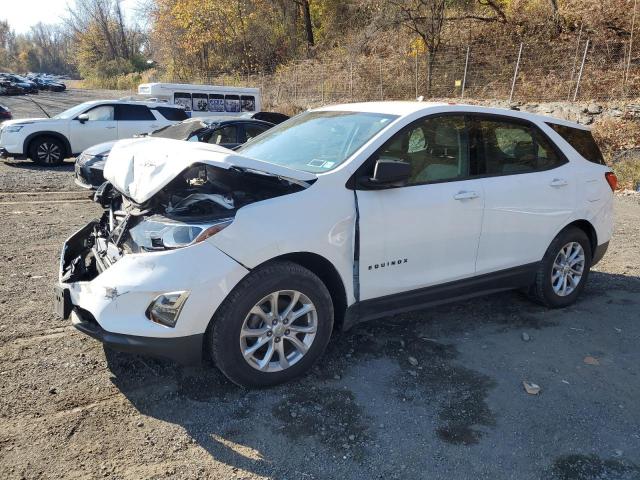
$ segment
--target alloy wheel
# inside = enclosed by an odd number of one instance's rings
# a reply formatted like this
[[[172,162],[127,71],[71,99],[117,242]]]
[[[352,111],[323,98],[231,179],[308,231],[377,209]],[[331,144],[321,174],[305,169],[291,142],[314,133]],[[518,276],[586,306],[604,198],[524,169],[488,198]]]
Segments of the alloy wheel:
[[[583,277],[585,265],[585,253],[581,244],[577,242],[570,242],[561,248],[556,257],[552,266],[551,277],[552,288],[557,295],[562,297],[567,296],[574,292]]]
[[[36,152],[39,160],[45,163],[56,163],[60,160],[61,156],[61,150],[59,146],[53,143],[47,142],[42,142],[38,147]]]
[[[242,355],[246,362],[257,370],[265,372],[276,372],[285,370],[301,360],[309,350],[316,336],[318,318],[316,308],[309,298],[300,292],[293,290],[282,290],[271,293],[255,304],[244,320],[240,334],[240,347]]]

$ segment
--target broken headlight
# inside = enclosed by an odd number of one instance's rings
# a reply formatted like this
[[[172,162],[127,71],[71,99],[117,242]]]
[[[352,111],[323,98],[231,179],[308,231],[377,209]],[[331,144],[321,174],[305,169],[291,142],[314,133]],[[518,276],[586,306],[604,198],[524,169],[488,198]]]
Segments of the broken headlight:
[[[234,218],[227,218],[204,224],[200,223],[185,223],[171,220],[164,217],[155,216],[144,220],[129,230],[130,238],[140,249],[147,250],[158,250],[179,248],[200,242],[216,234],[231,224]]]

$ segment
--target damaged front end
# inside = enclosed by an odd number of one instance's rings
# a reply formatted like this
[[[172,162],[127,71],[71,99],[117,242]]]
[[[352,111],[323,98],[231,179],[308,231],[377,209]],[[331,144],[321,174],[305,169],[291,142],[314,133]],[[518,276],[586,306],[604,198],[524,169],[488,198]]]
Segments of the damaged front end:
[[[186,247],[206,240],[230,225],[239,209],[249,204],[304,189],[300,182],[295,183],[277,176],[237,167],[224,168],[206,163],[196,163],[191,165],[145,202],[138,204],[117,190],[107,181],[95,192],[95,200],[105,209],[100,219],[92,221],[67,240],[62,251],[60,269],[60,283],[69,283],[91,281],[127,254],[164,251]]]

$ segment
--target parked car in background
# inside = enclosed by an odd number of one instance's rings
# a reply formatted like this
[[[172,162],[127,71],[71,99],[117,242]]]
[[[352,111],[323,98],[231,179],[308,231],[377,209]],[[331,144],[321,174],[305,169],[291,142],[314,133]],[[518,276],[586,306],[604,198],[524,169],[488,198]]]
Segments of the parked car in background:
[[[21,87],[15,83],[1,76],[0,77],[0,95],[22,95],[26,93],[25,89]]]
[[[274,126],[274,124],[264,121],[252,119],[192,119],[151,132],[147,136],[157,138],[165,138],[195,142],[201,142],[215,144],[230,149],[235,148]],[[78,157],[75,164],[75,183],[82,188],[95,189],[104,183],[103,171],[106,160],[115,142],[107,142],[88,148]]]
[[[1,123],[7,120],[11,120],[13,118],[11,112],[8,107],[4,106],[5,105],[0,104],[0,123]]]
[[[552,309],[572,305],[583,291],[591,269],[605,254],[613,229],[613,192],[617,182],[587,128],[568,121],[521,112],[475,106],[416,102],[376,102],[325,107],[301,113],[233,151],[212,145],[155,138],[126,140],[116,143],[105,166],[106,181],[94,197],[104,209],[102,218],[89,223],[68,239],[62,250],[59,281],[55,288],[57,311],[79,330],[117,349],[156,355],[194,364],[207,355],[230,380],[242,386],[267,386],[290,380],[309,370],[321,357],[333,333],[368,320],[511,289],[523,289],[536,301]]]
[[[14,74],[4,73],[0,74],[0,78],[2,78],[10,82],[19,87],[23,90],[23,93],[30,94],[35,94],[39,93],[39,90],[37,84],[21,76]]]
[[[51,118],[40,118],[13,120],[5,122],[0,129],[0,157],[29,158],[38,164],[50,166],[59,165],[67,158],[77,155],[91,146],[108,141],[131,137],[136,134],[147,132],[188,119],[183,107],[161,103],[115,100],[97,100],[83,103],[67,110]]]
[[[66,90],[66,86],[64,83],[60,82],[48,77],[36,76],[28,78],[35,83],[40,90],[45,90],[55,92],[61,92]]]

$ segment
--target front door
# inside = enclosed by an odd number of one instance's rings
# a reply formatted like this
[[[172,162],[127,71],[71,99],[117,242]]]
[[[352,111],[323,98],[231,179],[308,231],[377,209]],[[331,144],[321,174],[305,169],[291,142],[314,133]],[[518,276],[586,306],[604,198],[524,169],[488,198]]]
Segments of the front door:
[[[380,158],[411,163],[412,175],[406,186],[381,190],[356,190],[360,221],[360,301],[418,289],[474,276],[476,256],[481,229],[484,199],[482,181],[474,178],[474,167],[470,161],[468,135],[464,116],[426,117],[406,127],[387,142],[369,161],[371,166]]]
[[[70,127],[70,141],[73,154],[77,154],[90,147],[102,143],[118,139],[117,123],[115,119],[115,113],[114,106],[110,105],[101,105],[92,108],[84,113],[89,117],[82,121],[77,119],[71,120]]]

